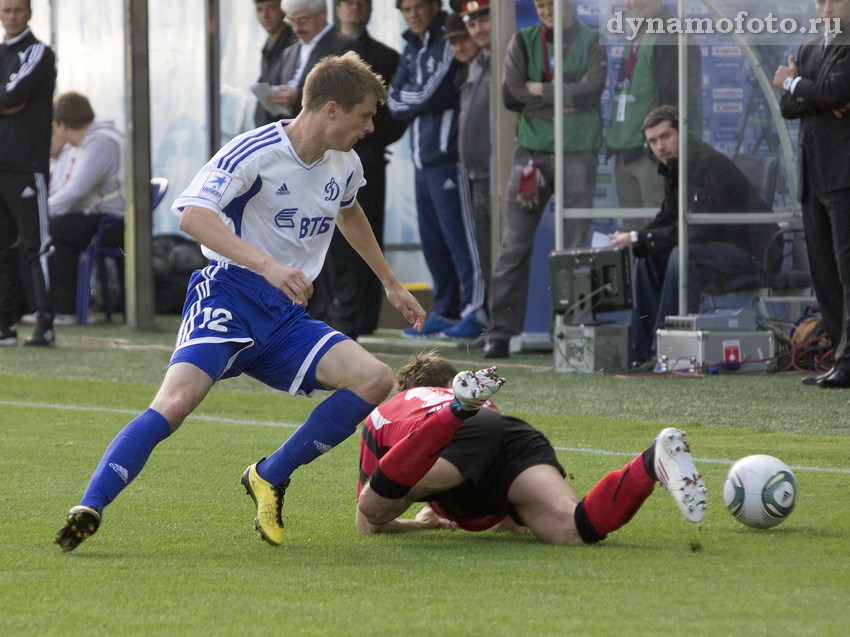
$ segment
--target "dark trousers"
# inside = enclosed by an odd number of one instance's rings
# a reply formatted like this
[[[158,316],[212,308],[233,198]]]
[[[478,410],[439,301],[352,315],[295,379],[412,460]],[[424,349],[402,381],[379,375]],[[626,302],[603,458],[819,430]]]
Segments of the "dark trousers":
[[[331,299],[329,325],[353,338],[374,332],[377,328],[384,294],[382,285],[372,270],[339,232],[335,232],[331,243],[325,268]],[[367,185],[358,191],[357,199],[366,214],[379,245],[383,249],[386,180],[385,175],[386,162],[383,148],[376,148],[374,152],[359,151]]]
[[[459,188],[462,180],[467,180],[456,162],[421,167],[415,171],[415,188],[418,228],[424,257],[433,281],[434,313],[448,319],[463,318],[483,308],[485,300],[485,282],[480,266],[471,209],[463,204]]]
[[[52,239],[52,250],[48,261],[55,312],[59,314],[76,314],[77,262],[79,253],[87,249],[93,239],[99,223],[99,214],[70,213],[50,219],[50,231]],[[123,226],[111,225],[104,232],[103,244],[110,247],[122,247],[124,237]]]
[[[813,285],[825,326],[833,345],[837,367],[850,369],[850,355],[847,350],[850,336],[850,188],[828,192],[815,192],[807,182],[804,186],[805,195],[802,202],[803,218],[809,262]]]
[[[31,289],[32,301],[41,323],[51,323],[53,311],[50,294],[50,282],[46,269],[45,253],[48,247],[47,190],[45,175],[38,173],[0,172],[0,325],[9,327],[15,324],[29,308],[24,289]],[[27,279],[25,286],[23,276]]]
[[[504,217],[501,240],[501,248],[491,280],[491,303],[490,322],[487,334],[490,340],[507,340],[523,331],[527,307],[528,287],[530,283],[531,259],[536,231],[554,187],[554,155],[531,151],[518,145],[514,151],[512,173],[506,189]],[[598,159],[596,153],[566,153],[564,164],[564,208],[591,208],[593,204]],[[538,164],[545,181],[538,189],[539,204],[529,211],[516,202],[521,171],[530,158]],[[567,248],[587,246],[590,219],[566,219],[564,223],[564,241]]]
[[[655,331],[663,326],[667,316],[679,315],[679,249],[677,247],[636,259],[634,271],[634,305],[631,322],[632,332],[632,360],[638,362],[650,359],[655,353]],[[758,269],[755,258],[736,245],[718,242],[699,244],[690,244],[688,248],[688,292],[687,313],[698,312],[703,284],[710,281],[721,281],[744,275],[757,275]]]

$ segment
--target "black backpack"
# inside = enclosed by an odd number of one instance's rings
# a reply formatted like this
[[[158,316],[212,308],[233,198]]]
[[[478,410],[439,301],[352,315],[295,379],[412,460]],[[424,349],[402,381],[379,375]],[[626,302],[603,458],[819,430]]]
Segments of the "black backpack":
[[[155,277],[155,311],[159,314],[180,314],[182,310],[190,277],[195,270],[205,267],[209,263],[202,253],[198,243],[181,235],[171,234],[159,234],[152,238],[152,260]]]

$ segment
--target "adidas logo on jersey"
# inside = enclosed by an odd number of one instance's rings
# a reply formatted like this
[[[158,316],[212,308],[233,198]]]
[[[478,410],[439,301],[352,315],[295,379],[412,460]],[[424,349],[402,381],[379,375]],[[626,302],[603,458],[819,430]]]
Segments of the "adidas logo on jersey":
[[[126,485],[129,480],[129,475],[127,469],[122,466],[115,463],[109,463],[109,467],[113,469],[119,476]]]
[[[275,194],[279,196],[285,195],[289,195],[290,193],[285,182],[278,188],[278,189]]]
[[[24,190],[23,190],[21,194],[21,198],[30,198],[34,196],[35,196],[36,192],[30,186],[26,186]]]

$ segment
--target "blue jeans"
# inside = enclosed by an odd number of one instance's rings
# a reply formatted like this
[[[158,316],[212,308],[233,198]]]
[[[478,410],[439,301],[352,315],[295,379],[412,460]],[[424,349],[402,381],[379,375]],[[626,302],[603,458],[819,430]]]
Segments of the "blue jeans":
[[[652,254],[636,259],[634,278],[634,305],[631,322],[632,332],[632,361],[645,361],[655,354],[655,331],[662,326],[667,316],[679,314],[678,286],[679,282],[679,251],[677,247],[667,251]],[[722,280],[741,275],[758,273],[756,261],[751,255],[735,245],[726,243],[689,244],[687,313],[698,312],[702,285],[709,280]]]

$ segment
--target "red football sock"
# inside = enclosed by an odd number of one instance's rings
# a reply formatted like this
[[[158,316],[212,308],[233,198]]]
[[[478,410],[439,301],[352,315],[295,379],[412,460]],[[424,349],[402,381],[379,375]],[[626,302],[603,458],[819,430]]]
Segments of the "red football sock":
[[[608,474],[595,485],[583,500],[582,504],[588,520],[598,535],[603,537],[629,522],[655,488],[655,480],[646,473],[642,453],[621,469]]]
[[[400,485],[411,487],[424,477],[437,461],[441,452],[451,441],[458,428],[463,424],[464,420],[456,415],[447,406],[427,416],[422,425],[409,434],[406,438],[395,445],[382,457],[378,464],[381,473],[387,478]]]

